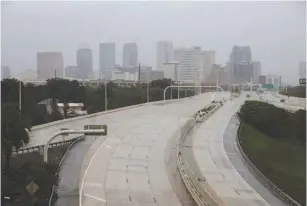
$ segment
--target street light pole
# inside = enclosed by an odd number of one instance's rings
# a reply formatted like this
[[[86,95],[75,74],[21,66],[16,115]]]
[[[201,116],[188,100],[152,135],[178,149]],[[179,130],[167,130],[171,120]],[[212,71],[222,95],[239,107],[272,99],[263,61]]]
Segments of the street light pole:
[[[107,81],[105,78],[105,111],[107,111],[107,106],[108,102],[107,97]]]
[[[147,82],[147,104],[149,101],[149,82]]]
[[[21,94],[22,84],[20,79],[19,84],[19,112],[21,112],[21,96],[22,98]]]

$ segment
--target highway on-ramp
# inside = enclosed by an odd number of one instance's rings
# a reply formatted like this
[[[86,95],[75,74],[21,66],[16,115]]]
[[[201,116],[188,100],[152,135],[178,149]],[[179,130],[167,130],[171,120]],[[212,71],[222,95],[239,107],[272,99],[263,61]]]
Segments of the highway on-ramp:
[[[193,132],[189,135],[192,137],[192,149],[197,168],[195,173],[201,178],[205,179],[203,186],[207,191],[211,192],[211,196],[228,206],[243,206],[247,205],[252,206],[266,206],[271,205],[278,206],[282,206],[285,204],[277,198],[252,175],[244,164],[236,147],[236,142],[234,138],[234,131],[233,124],[229,126],[229,123],[240,106],[246,99],[244,95],[238,98],[231,101],[229,101],[208,119],[200,125],[194,128]],[[193,165],[193,160],[189,162]]]

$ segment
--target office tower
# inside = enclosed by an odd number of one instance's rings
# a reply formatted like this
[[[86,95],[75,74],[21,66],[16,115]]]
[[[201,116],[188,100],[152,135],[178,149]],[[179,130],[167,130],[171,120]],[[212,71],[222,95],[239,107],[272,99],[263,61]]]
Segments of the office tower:
[[[174,56],[175,54],[175,60],[180,62],[179,63],[179,69],[180,77],[179,81],[185,81],[183,82],[193,83],[198,82],[202,80],[201,76],[202,68],[202,59],[201,48],[199,47],[190,47],[188,48],[183,48],[175,49]]]
[[[306,78],[306,62],[300,62],[299,69],[299,78]]]
[[[202,63],[202,73],[203,77],[202,78],[204,79],[208,77],[208,76],[212,74],[211,73],[212,68],[215,63],[215,51],[202,51],[202,58],[201,56],[202,60],[201,59]]]
[[[252,66],[253,78],[252,76],[253,80],[253,82],[258,84],[259,82],[259,77],[261,73],[261,65],[260,61],[253,61],[251,62]]]
[[[99,66],[100,72],[106,71],[107,70],[111,70],[115,68],[115,43],[100,43],[99,46]]]
[[[92,50],[87,48],[80,48],[82,49],[78,49],[77,54],[77,77],[81,79],[85,79],[89,78],[89,77],[93,71],[92,64]]]
[[[1,66],[1,79],[7,79],[11,78],[11,71],[9,67],[7,66]]]
[[[237,45],[233,46],[232,51],[230,55],[230,62],[245,62],[250,63],[252,59],[252,55],[251,48],[248,46],[235,46]]]
[[[57,77],[58,78],[63,78],[63,60],[62,53],[60,52],[38,52],[37,55],[37,75],[38,79],[48,79]]]
[[[173,61],[174,59],[174,54],[173,43],[169,41],[158,41],[156,47],[156,68],[157,70],[161,70],[163,66],[164,63],[168,63]]]
[[[123,47],[123,67],[136,67],[138,64],[138,48],[136,43],[125,43]]]
[[[251,48],[248,46],[233,46],[232,51],[229,56],[229,61],[227,65],[229,69],[229,77],[230,83],[235,84],[239,84],[246,83],[250,82],[252,78],[256,77],[256,79],[259,79],[260,72],[261,66],[260,62],[256,61],[252,64],[252,55]]]

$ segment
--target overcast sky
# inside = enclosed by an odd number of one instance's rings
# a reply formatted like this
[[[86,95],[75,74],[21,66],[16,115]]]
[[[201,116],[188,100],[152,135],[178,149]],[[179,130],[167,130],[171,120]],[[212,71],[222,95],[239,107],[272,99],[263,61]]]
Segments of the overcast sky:
[[[150,65],[155,67],[155,50],[156,42],[160,40],[170,40],[174,42],[175,47],[188,46],[201,46],[203,50],[216,50],[216,63],[225,64],[233,45],[251,45],[253,60],[259,60],[262,64],[262,72],[281,75],[284,81],[291,83],[297,83],[299,61],[306,61],[306,9],[305,2],[180,2],[84,2],[20,2],[2,2],[2,28],[1,32],[2,60],[2,65],[9,65],[13,73],[29,69],[36,69],[36,51],[58,51],[63,53],[64,59],[64,66],[76,64],[76,50],[86,43],[93,51],[93,62],[94,70],[98,70],[98,44],[102,42],[116,42],[116,64],[122,64],[122,47],[124,42],[137,42],[139,50],[139,59],[142,64]]]

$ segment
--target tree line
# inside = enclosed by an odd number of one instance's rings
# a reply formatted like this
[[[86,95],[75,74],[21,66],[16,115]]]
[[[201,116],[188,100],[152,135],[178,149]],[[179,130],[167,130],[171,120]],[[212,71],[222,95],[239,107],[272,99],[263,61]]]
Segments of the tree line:
[[[306,85],[301,85],[303,86],[299,86],[291,87],[287,88],[287,90],[283,90],[279,93],[283,95],[297,97],[302,98],[306,98]]]
[[[280,138],[287,139],[294,138],[305,144],[306,140],[306,110],[299,110],[294,113],[291,113],[281,108],[275,107],[274,105],[263,102],[257,101],[246,101],[238,113],[241,120],[248,124],[252,126],[256,129],[269,136],[276,138]]]

